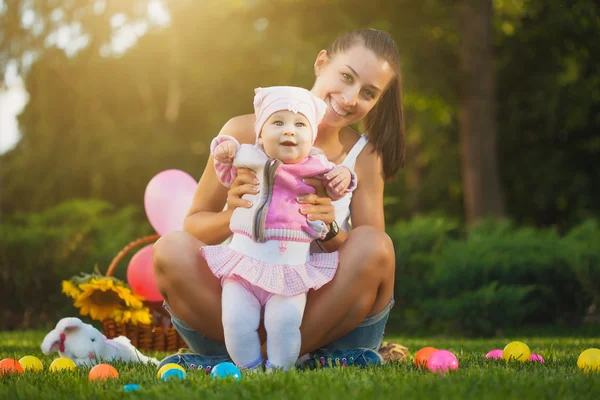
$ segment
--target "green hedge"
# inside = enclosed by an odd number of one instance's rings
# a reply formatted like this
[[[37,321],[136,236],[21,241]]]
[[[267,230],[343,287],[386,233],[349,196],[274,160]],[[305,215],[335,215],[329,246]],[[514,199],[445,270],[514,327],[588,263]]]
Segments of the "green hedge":
[[[437,332],[454,332],[462,334],[483,335],[497,334],[503,329],[529,324],[579,323],[591,305],[599,300],[600,266],[600,228],[596,221],[589,221],[575,228],[566,236],[562,236],[552,229],[517,228],[509,222],[486,221],[476,227],[463,232],[457,231],[455,223],[438,218],[418,218],[408,223],[402,221],[389,230],[396,247],[397,265],[395,292],[399,306],[396,312],[401,315],[401,326],[408,331],[427,330]]]
[[[585,294],[593,299],[596,306],[600,306],[600,224],[595,220],[589,220],[571,230],[566,237],[566,241],[571,252],[570,261],[572,268],[578,279]]]
[[[58,317],[73,315],[77,312],[67,297],[61,293],[61,281],[81,272],[91,272],[97,264],[101,272],[105,272],[108,265],[117,252],[133,239],[153,232],[140,211],[133,207],[115,210],[108,203],[94,200],[73,200],[39,213],[19,214],[4,218],[0,227],[0,301],[2,305],[0,329],[8,329],[52,325]],[[121,278],[125,277],[123,268],[118,274]]]
[[[465,230],[456,220],[430,216],[399,222],[387,230],[395,245],[397,260],[395,295],[397,304],[391,316],[406,333],[426,332],[433,333],[451,332],[474,335],[493,335],[506,328],[516,328],[523,324],[578,323],[592,305],[600,305],[600,223],[590,219],[561,236],[555,230],[517,227],[510,222],[485,221],[474,228]],[[0,300],[2,305],[0,329],[53,325],[57,318],[77,313],[61,290],[60,281],[83,271],[91,272],[96,265],[103,273],[117,252],[132,240],[153,232],[141,209],[130,207],[117,210],[105,202],[90,200],[74,200],[39,213],[12,215],[0,223]],[[117,275],[125,278],[126,258]]]

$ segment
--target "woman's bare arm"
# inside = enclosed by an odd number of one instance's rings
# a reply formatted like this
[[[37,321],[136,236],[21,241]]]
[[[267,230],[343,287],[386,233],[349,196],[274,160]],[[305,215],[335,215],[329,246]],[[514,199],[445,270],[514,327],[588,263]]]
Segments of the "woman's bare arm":
[[[251,193],[255,186],[253,174],[240,174],[231,187],[227,188],[220,183],[214,169],[213,157],[211,155],[194,194],[193,201],[184,221],[184,230],[192,235],[205,244],[220,244],[231,235],[229,224],[233,210],[237,207],[248,207],[247,202],[240,197],[244,194]],[[230,119],[223,127],[219,135],[227,134],[234,137],[241,143],[254,143],[255,137],[253,127],[254,115],[245,115]],[[228,210],[222,211],[226,204],[228,204]]]
[[[358,177],[358,187],[353,193],[351,205],[351,215],[353,228],[365,225],[373,226],[385,230],[385,223],[383,203],[384,193],[384,182],[381,159],[378,153],[373,151],[373,146],[369,143],[359,155],[356,162],[355,171]]]

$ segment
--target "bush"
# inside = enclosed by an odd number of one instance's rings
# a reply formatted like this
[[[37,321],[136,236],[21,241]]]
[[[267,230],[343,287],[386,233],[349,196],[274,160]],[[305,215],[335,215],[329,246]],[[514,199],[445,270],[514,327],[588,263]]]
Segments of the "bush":
[[[473,290],[466,290],[450,298],[443,297],[424,300],[422,307],[423,313],[428,317],[430,325],[435,329],[464,334],[478,334],[489,335],[497,333],[499,329],[511,326],[520,326],[534,310],[536,303],[526,301],[536,289],[536,285],[501,285],[496,281],[483,285]]]
[[[416,310],[416,305],[421,299],[429,297],[427,283],[432,272],[434,257],[444,246],[448,240],[459,235],[459,223],[455,220],[430,216],[418,216],[407,222],[399,221],[387,231],[394,244],[396,257],[395,296],[397,313],[402,313],[402,324],[405,329],[415,329],[422,324],[421,316]]]
[[[83,271],[91,272],[96,264],[103,273],[112,259],[122,247],[132,240],[152,231],[138,209],[131,206],[117,211],[110,205],[102,201],[90,200],[73,200],[38,213],[17,214],[4,219],[0,227],[0,300],[3,305],[3,317],[0,329],[7,329],[21,327],[33,327],[46,321],[53,324],[57,318],[72,315],[76,311],[67,297],[61,293],[61,281]]]
[[[397,250],[396,293],[398,308],[393,312],[401,314],[403,329],[414,332],[425,330],[437,332],[449,330],[459,334],[492,335],[503,329],[524,324],[579,323],[594,299],[598,302],[600,277],[600,230],[596,222],[587,222],[574,229],[564,238],[552,229],[517,228],[511,221],[496,222],[489,219],[466,231],[466,238],[461,238],[457,224],[441,219],[419,218],[409,222],[397,224],[389,231]]]
[[[567,234],[566,240],[571,251],[569,261],[574,272],[581,286],[587,295],[593,299],[596,309],[600,304],[600,225],[597,220],[588,220],[577,226]]]

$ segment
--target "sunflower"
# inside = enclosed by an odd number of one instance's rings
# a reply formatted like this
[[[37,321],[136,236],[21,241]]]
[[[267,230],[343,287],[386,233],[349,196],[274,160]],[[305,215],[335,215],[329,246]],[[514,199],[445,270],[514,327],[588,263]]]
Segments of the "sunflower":
[[[111,316],[115,321],[117,323],[131,323],[135,325],[140,324],[151,324],[151,315],[149,309],[144,307],[140,309],[124,309],[116,310]]]
[[[151,315],[149,309],[144,305],[145,298],[132,292],[129,286],[122,281],[114,277],[106,277],[96,271],[91,274],[82,274],[62,283],[62,292],[74,300],[74,306],[78,308],[83,316],[89,315],[92,319],[100,321],[110,318],[114,319],[116,323],[151,324]]]
[[[101,321],[110,317],[113,311],[123,307],[124,303],[117,291],[112,290],[113,286],[104,282],[97,282],[91,283],[84,283],[79,285],[82,291],[80,295],[76,298],[74,303],[75,307],[80,308],[80,315],[89,315],[92,319]]]
[[[119,298],[123,301],[126,307],[130,307],[136,309],[142,308],[144,304],[145,299],[141,296],[134,294],[129,287],[124,285],[121,281],[111,278],[102,277],[100,278],[92,278],[89,283],[89,285],[93,285],[99,288],[103,291],[107,291],[110,290],[118,294]],[[80,285],[81,288],[83,285]]]
[[[77,299],[79,296],[81,292],[71,281],[65,280],[66,281],[62,281],[62,292],[73,299]]]

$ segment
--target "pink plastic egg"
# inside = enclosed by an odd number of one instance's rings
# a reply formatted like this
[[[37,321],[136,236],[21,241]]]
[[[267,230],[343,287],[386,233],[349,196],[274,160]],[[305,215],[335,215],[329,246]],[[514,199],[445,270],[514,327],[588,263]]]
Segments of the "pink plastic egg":
[[[485,357],[487,359],[502,359],[503,350],[499,349],[495,349],[488,352]]]
[[[452,352],[445,350],[439,350],[431,355],[428,360],[427,367],[431,372],[443,374],[450,370],[454,370],[458,369],[458,361],[456,357]]]
[[[544,363],[544,359],[541,355],[532,353],[530,357],[530,361],[533,362],[535,362]]]

